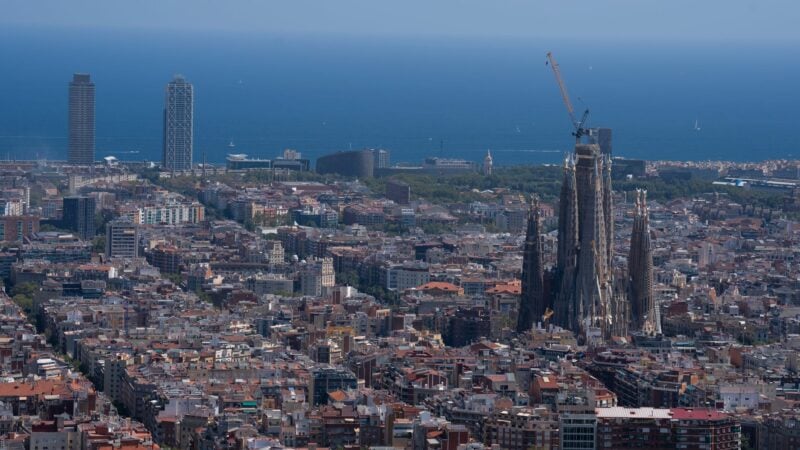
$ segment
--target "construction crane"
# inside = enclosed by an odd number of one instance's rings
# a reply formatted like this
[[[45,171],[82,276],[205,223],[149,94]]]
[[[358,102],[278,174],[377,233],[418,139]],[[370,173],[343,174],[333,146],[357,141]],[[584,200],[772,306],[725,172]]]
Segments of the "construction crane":
[[[552,69],[559,87],[562,98],[574,128],[572,135],[576,137],[576,143],[580,143],[582,136],[586,135],[588,130],[584,128],[590,111],[586,109],[579,120],[575,117],[574,108],[572,104],[565,84],[561,75],[559,66],[551,52],[546,54],[549,65],[550,65]]]

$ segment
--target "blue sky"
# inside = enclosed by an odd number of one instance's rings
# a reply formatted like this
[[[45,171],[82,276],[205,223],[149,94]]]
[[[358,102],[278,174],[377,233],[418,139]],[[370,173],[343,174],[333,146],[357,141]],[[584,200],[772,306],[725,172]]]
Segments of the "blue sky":
[[[800,1],[794,0],[438,0],[288,0],[282,1],[260,0],[127,0],[3,0],[0,4],[0,24],[15,26],[99,28],[152,30],[290,33],[297,34],[334,34],[356,36],[432,36],[556,38],[662,41],[800,41],[800,27],[795,26],[800,13]]]

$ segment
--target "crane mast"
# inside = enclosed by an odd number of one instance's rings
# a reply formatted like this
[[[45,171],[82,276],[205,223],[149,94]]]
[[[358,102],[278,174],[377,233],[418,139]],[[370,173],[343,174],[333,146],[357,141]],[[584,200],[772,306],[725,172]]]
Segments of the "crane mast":
[[[571,122],[575,130],[572,135],[576,137],[576,143],[579,143],[583,135],[587,134],[587,130],[583,127],[588,118],[589,111],[587,108],[583,113],[579,121],[575,115],[573,106],[568,93],[565,83],[562,78],[559,66],[551,52],[546,53],[548,62],[552,69],[558,85],[563,102],[566,108]]]

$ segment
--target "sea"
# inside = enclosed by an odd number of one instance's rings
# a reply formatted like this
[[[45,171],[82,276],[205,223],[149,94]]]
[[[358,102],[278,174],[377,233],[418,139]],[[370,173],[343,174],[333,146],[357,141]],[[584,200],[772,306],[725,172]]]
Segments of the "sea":
[[[756,161],[765,159],[800,158],[799,134],[800,60],[794,43],[758,42],[691,42],[453,37],[389,37],[219,32],[124,31],[109,29],[57,29],[18,26],[0,30],[0,159],[64,159],[66,155],[67,87],[73,72],[89,72],[96,85],[96,157],[114,156],[122,160],[160,160],[165,85],[176,73],[185,76],[195,87],[195,161],[222,162],[229,152],[271,159],[291,147],[311,159],[334,151],[378,147],[390,150],[392,163],[414,164],[429,156],[481,161],[489,149],[497,165],[559,163],[573,144],[572,126],[545,55],[550,50],[558,61],[577,115],[589,108],[588,125],[613,128],[613,151],[616,156],[647,159]]]

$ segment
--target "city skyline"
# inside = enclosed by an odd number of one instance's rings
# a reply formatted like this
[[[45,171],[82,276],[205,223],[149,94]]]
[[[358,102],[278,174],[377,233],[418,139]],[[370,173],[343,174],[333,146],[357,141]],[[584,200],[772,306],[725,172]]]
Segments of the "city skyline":
[[[800,448],[800,154],[795,136],[800,4],[785,0],[572,0],[568,2],[456,0],[402,2],[297,0],[287,3],[258,0],[154,0],[141,2],[9,0],[0,18],[0,60],[13,64],[0,74],[0,448],[5,449],[163,450],[780,450]]]

